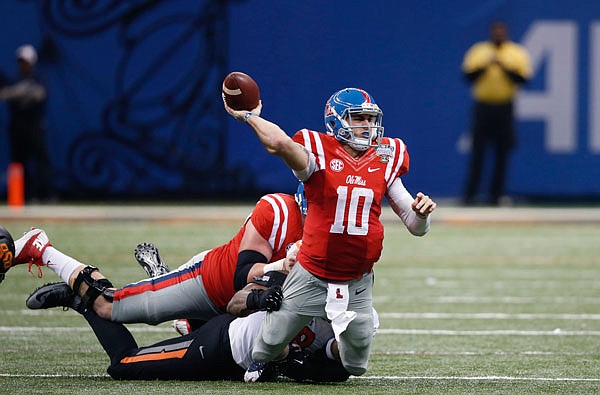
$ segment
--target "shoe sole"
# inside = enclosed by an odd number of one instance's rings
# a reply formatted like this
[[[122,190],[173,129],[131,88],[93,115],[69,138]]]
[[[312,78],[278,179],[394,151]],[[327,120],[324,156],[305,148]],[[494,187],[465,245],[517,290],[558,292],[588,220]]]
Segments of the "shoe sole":
[[[144,269],[150,277],[153,277],[167,273],[169,270],[160,257],[158,249],[151,243],[143,243],[138,245],[134,251],[134,256],[137,261]],[[150,256],[150,258],[146,260],[146,256]]]

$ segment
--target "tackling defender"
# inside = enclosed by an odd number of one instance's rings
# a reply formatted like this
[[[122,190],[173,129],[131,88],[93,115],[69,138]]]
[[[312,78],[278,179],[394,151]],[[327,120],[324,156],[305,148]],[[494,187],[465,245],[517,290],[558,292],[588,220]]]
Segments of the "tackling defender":
[[[129,330],[122,324],[102,319],[91,309],[87,309],[79,296],[75,295],[66,283],[51,283],[43,286],[31,294],[26,303],[28,307],[34,309],[56,307],[64,307],[71,308],[83,315],[110,359],[110,365],[106,371],[112,378],[120,380],[230,380],[241,381],[245,371],[251,363],[251,354],[255,338],[263,318],[264,312],[258,312],[242,318],[238,318],[230,314],[225,314],[212,318],[199,328],[187,335],[165,340],[146,347],[139,347]],[[320,319],[314,319],[299,333],[290,345],[288,357],[277,363],[270,364],[261,377],[261,381],[272,381],[281,376],[300,381],[346,381],[349,375],[339,362],[327,357],[327,348],[333,335],[330,324]],[[43,294],[38,291],[45,288]]]
[[[266,272],[276,270],[289,270],[289,266],[284,267],[287,248],[301,237],[305,211],[301,195],[297,196],[277,193],[263,196],[234,238],[224,245],[200,253],[176,270],[157,277],[144,280],[116,289],[95,267],[86,265],[54,248],[43,230],[34,228],[15,242],[15,255],[13,265],[25,263],[48,266],[83,299],[83,303],[92,308],[101,318],[123,323],[141,323],[156,324],[178,318],[191,318],[205,321],[226,311],[227,305],[235,292],[243,288],[255,277],[261,277]],[[270,303],[277,301],[280,290],[274,286],[264,291],[247,291],[248,310],[268,308]]]
[[[352,375],[363,375],[367,368],[373,330],[372,301],[373,265],[380,257],[383,239],[383,226],[379,220],[383,197],[386,196],[393,210],[413,235],[421,236],[429,232],[430,216],[437,204],[421,191],[413,198],[399,178],[409,170],[409,156],[405,145],[401,139],[383,137],[382,112],[370,94],[361,89],[347,88],[334,93],[326,103],[324,118],[327,134],[303,129],[290,138],[278,125],[261,117],[262,102],[252,111],[235,111],[224,102],[225,110],[236,119],[249,125],[269,153],[281,157],[304,185],[310,210],[307,216],[302,241],[296,264],[290,272],[283,286],[284,297],[280,310],[267,313],[253,351],[253,357],[257,362],[250,367],[248,373],[260,374],[265,362],[276,359],[291,339],[313,316],[326,317],[331,320],[343,365]]]

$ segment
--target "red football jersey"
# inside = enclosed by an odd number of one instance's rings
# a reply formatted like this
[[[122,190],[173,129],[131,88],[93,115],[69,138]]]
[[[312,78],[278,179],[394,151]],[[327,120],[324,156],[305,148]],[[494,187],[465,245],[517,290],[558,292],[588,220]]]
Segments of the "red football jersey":
[[[236,267],[239,247],[245,231],[247,221],[251,219],[253,225],[263,238],[268,241],[274,251],[270,261],[275,261],[285,257],[287,248],[296,241],[302,238],[302,216],[293,196],[285,194],[278,193],[263,196],[258,202],[250,216],[235,237],[226,244],[215,248],[208,252],[203,261],[200,271],[207,294],[215,305],[223,310],[235,292],[233,279]]]
[[[384,232],[383,226],[379,220],[382,200],[388,188],[395,179],[409,171],[409,155],[403,142],[399,139],[382,138],[380,153],[385,151],[387,162],[382,161],[382,157],[371,147],[358,158],[352,157],[334,137],[326,134],[303,129],[294,135],[293,140],[303,145],[308,151],[313,153],[316,159],[317,169],[304,183],[306,197],[308,204],[308,214],[305,221],[303,240],[297,259],[308,271],[317,276],[332,281],[347,281],[355,279],[372,270],[373,265],[381,255]]]

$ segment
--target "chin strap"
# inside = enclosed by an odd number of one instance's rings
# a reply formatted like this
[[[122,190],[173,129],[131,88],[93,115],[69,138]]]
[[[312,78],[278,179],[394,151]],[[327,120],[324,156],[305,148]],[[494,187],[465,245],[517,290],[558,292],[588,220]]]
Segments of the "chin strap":
[[[92,307],[95,300],[101,295],[110,302],[113,302],[114,290],[108,288],[113,288],[112,283],[107,279],[103,279],[95,280],[91,275],[94,271],[98,271],[98,268],[90,265],[88,265],[80,272],[75,280],[73,287],[73,291],[78,295],[80,294],[79,290],[81,286],[82,282],[84,282],[88,285],[88,289],[84,295],[82,295],[82,301],[81,305],[85,309]]]

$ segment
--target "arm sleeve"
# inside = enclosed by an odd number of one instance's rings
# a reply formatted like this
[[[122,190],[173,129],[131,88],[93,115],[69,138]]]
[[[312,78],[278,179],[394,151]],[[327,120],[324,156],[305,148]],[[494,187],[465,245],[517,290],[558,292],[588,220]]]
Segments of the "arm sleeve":
[[[430,223],[430,216],[422,217],[412,210],[412,203],[414,199],[404,186],[400,178],[396,178],[387,191],[387,197],[391,207],[396,214],[403,222],[411,234],[418,236],[424,235],[429,231]]]
[[[234,289],[237,291],[245,287],[247,283],[247,277],[250,270],[255,263],[267,263],[268,259],[262,254],[258,252],[251,250],[246,250],[239,252],[235,271],[234,276]]]

